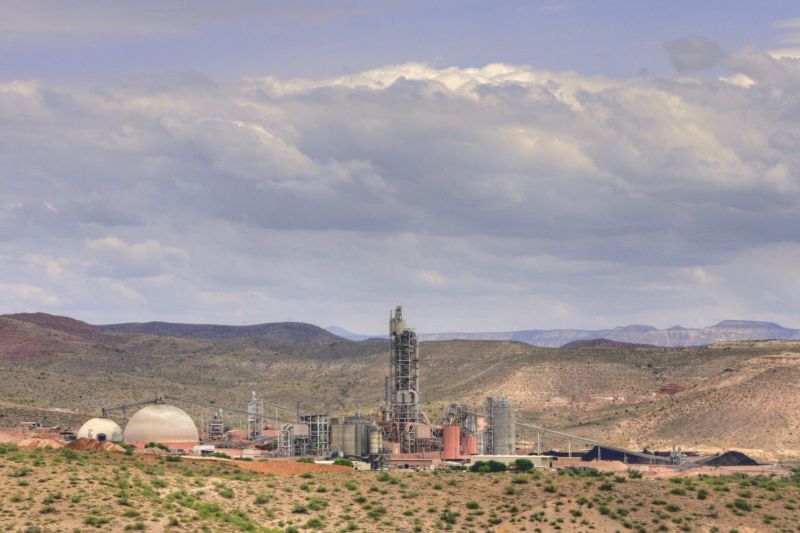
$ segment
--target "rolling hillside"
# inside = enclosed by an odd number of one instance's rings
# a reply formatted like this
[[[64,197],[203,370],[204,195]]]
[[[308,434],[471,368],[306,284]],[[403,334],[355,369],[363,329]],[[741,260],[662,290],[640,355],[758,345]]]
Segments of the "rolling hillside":
[[[658,348],[609,343],[581,343],[565,349],[541,348],[520,342],[452,340],[421,343],[421,392],[425,409],[435,421],[449,401],[481,405],[486,395],[504,392],[517,406],[519,419],[589,435],[618,444],[631,446],[740,447],[770,457],[799,457],[800,342],[782,341],[722,343],[703,348]],[[0,422],[34,418],[48,423],[78,423],[104,405],[139,401],[162,394],[242,408],[250,391],[291,408],[299,401],[304,409],[346,413],[358,406],[368,412],[381,401],[388,356],[387,340],[350,341],[332,335],[303,340],[281,328],[258,327],[266,334],[207,339],[190,332],[183,336],[134,333],[130,327],[120,334],[65,318],[39,315],[0,316]]]

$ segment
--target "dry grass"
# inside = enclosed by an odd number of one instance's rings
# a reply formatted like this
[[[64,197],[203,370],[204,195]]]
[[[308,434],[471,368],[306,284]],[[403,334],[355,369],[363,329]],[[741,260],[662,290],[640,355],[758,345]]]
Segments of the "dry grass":
[[[95,531],[207,532],[324,530],[329,531],[617,531],[800,531],[798,480],[778,480],[766,478],[709,478],[673,481],[629,479],[610,475],[477,474],[465,472],[418,473],[406,472],[380,473],[330,470],[290,476],[243,471],[232,463],[185,460],[171,462],[161,458],[67,451],[21,451],[4,448],[0,456],[0,523],[3,531]]]

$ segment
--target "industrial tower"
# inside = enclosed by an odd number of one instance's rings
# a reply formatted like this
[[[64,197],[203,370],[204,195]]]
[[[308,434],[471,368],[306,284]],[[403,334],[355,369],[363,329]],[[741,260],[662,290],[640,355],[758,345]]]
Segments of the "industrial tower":
[[[390,370],[385,386],[385,399],[387,420],[390,424],[390,440],[400,443],[402,453],[415,452],[416,434],[416,423],[421,421],[419,402],[419,359],[417,334],[409,329],[402,317],[402,307],[398,306],[390,317],[390,335],[391,339]]]

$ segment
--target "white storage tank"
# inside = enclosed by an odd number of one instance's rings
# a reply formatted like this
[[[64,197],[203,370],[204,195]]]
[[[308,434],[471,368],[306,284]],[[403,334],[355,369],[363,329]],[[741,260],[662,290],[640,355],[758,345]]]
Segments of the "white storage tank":
[[[493,446],[493,454],[498,455],[514,455],[516,452],[516,432],[514,407],[504,398],[493,402],[491,406],[491,415]]]
[[[177,448],[190,449],[199,442],[199,436],[197,428],[191,417],[180,408],[165,404],[155,404],[145,406],[133,415],[126,426],[124,432],[125,441],[131,444],[143,446],[150,442],[165,444],[171,448]]]
[[[123,436],[122,428],[118,424],[112,420],[107,418],[92,418],[84,423],[77,432],[76,437],[81,438],[92,439],[102,441],[109,441],[118,442],[122,440]]]

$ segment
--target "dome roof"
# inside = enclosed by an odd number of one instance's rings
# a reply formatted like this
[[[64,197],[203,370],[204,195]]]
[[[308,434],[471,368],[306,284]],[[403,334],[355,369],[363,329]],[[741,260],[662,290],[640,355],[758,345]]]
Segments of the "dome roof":
[[[197,427],[189,415],[181,409],[171,405],[161,404],[146,405],[131,417],[124,430],[124,437],[126,442],[133,442],[182,443],[198,442],[199,438]]]
[[[104,434],[107,440],[113,440],[117,436],[121,437],[123,432],[121,427],[117,423],[110,419],[106,418],[92,418],[83,424],[77,432],[77,438],[97,439],[99,434]]]

